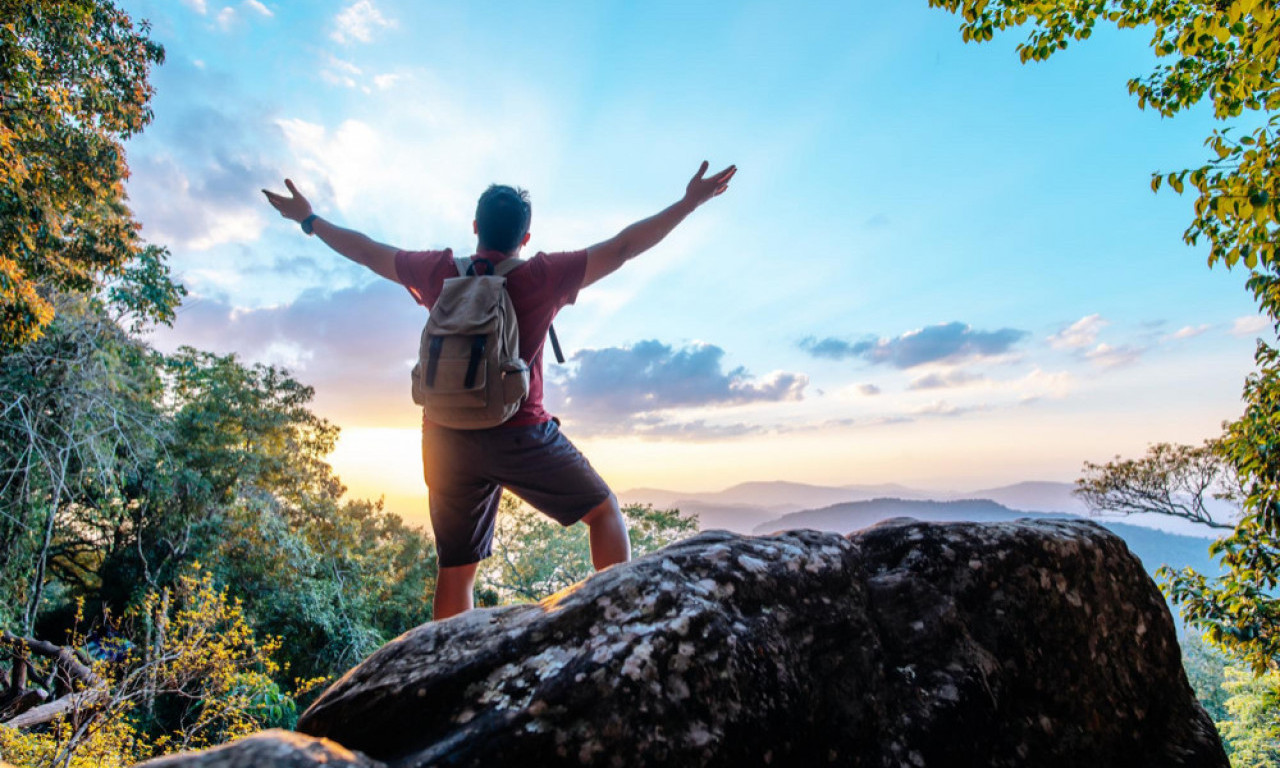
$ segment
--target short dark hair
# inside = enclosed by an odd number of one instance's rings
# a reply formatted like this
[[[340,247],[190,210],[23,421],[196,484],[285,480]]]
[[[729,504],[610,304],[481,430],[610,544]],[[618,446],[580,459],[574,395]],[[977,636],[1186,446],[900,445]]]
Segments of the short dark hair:
[[[518,247],[529,230],[531,219],[531,207],[526,190],[505,185],[493,184],[479,198],[475,217],[480,248],[510,253]]]

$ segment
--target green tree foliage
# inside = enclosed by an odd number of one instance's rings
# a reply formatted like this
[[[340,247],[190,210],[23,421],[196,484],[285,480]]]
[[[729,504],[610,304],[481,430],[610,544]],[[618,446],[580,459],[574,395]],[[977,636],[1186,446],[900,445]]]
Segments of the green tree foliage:
[[[1195,633],[1189,633],[1181,642],[1183,665],[1189,681],[1198,699],[1214,722],[1221,722],[1229,719],[1226,704],[1229,695],[1223,685],[1225,678],[1225,670],[1231,661],[1216,647],[1204,641],[1202,637]]]
[[[1165,183],[1181,194],[1188,182],[1198,191],[1193,218],[1183,237],[1191,245],[1207,240],[1210,264],[1243,265],[1252,271],[1247,285],[1273,323],[1280,322],[1280,126],[1280,88],[1280,2],[1272,0],[929,0],[930,5],[961,14],[964,40],[990,41],[996,31],[1027,25],[1031,33],[1017,48],[1022,62],[1045,60],[1073,42],[1087,39],[1099,23],[1151,30],[1151,46],[1160,62],[1152,73],[1128,81],[1139,105],[1169,117],[1208,99],[1217,118],[1229,124],[1206,138],[1210,158],[1200,167],[1152,175],[1153,191]],[[1219,447],[1240,489],[1242,515],[1232,532],[1212,546],[1230,572],[1215,582],[1193,573],[1179,574],[1167,584],[1172,598],[1183,604],[1185,616],[1259,671],[1280,666],[1280,625],[1273,596],[1280,573],[1276,536],[1280,535],[1280,408],[1280,352],[1260,341],[1255,357],[1259,369],[1245,382],[1245,416],[1228,426]],[[1148,457],[1147,467],[1158,474],[1157,457]]]
[[[1213,645],[1205,642],[1199,635],[1189,634],[1182,642],[1184,668],[1197,697],[1218,728],[1232,765],[1238,768],[1272,768],[1280,763],[1280,673],[1270,672],[1260,676],[1235,662]]]
[[[183,291],[169,279],[163,248],[142,244],[122,186],[129,173],[121,141],[142,130],[151,119],[149,69],[163,60],[163,48],[148,38],[145,23],[136,29],[128,16],[107,0],[0,0],[0,352],[10,351],[37,338],[51,322],[57,308],[50,291],[99,297],[142,320],[168,321]]]
[[[1270,671],[1260,676],[1253,674],[1250,670],[1228,667],[1224,671],[1223,687],[1229,694],[1224,704],[1229,716],[1217,724],[1225,743],[1230,749],[1231,764],[1236,768],[1273,768],[1280,763],[1280,672]]]
[[[585,525],[563,527],[508,495],[503,498],[496,528],[493,555],[481,568],[478,579],[479,602],[486,604],[537,601],[589,577],[592,572],[588,531]],[[677,510],[658,510],[649,505],[627,505],[622,511],[630,532],[633,557],[640,557],[694,533],[697,529],[697,517],[683,515]]]
[[[1119,457],[1104,465],[1086,462],[1075,492],[1095,513],[1152,513],[1184,518],[1195,523],[1222,530],[1232,530],[1235,522],[1215,515],[1208,507],[1210,498],[1238,503],[1240,495],[1239,481],[1234,472],[1234,467],[1222,459],[1220,441],[1211,440],[1198,447],[1163,443],[1152,445],[1144,457],[1136,460]]]
[[[54,296],[59,313],[43,338],[0,360],[0,584],[0,620],[17,623],[24,633],[31,634],[51,570],[63,584],[76,584],[96,568],[97,553],[118,522],[123,509],[118,479],[135,476],[151,461],[165,431],[157,407],[161,387],[154,354],[128,336],[93,303],[67,295]]]
[[[1280,603],[1274,589],[1280,568],[1280,539],[1261,525],[1257,515],[1242,515],[1245,494],[1236,462],[1227,454],[1224,439],[1206,441],[1202,446],[1155,444],[1140,459],[1117,459],[1102,465],[1087,463],[1076,492],[1094,512],[1157,513],[1181,518],[1227,532],[1209,546],[1210,554],[1220,561],[1227,575],[1214,580],[1189,568],[1178,572],[1163,567],[1159,572],[1165,592],[1178,604],[1185,619],[1202,631],[1207,639],[1260,672],[1280,661],[1280,639],[1275,631],[1280,624]],[[1210,512],[1210,499],[1227,502],[1232,514]]]
[[[342,498],[345,490],[324,458],[333,446],[338,430],[309,410],[313,391],[278,369],[185,349],[166,359],[135,342],[92,301],[63,305],[45,337],[0,359],[0,609],[4,624],[24,634],[58,635],[70,625],[76,597],[85,598],[92,614],[106,609],[118,615],[149,595],[173,586],[182,570],[200,561],[246,605],[250,623],[263,634],[290,638],[279,654],[297,675],[337,675],[379,645],[428,618],[436,565],[431,539],[373,503]]]

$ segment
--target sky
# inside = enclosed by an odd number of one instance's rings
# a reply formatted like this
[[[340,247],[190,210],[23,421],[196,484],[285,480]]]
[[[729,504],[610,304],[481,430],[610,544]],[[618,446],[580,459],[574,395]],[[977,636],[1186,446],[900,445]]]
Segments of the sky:
[[[957,18],[917,0],[894,2],[498,2],[123,0],[134,19],[148,19],[168,58],[153,72],[155,121],[128,145],[131,202],[148,241],[169,247],[174,271],[191,293],[172,327],[156,329],[149,340],[166,351],[185,344],[284,368],[315,389],[314,410],[343,429],[332,462],[353,495],[377,498],[415,523],[427,519],[419,450],[420,413],[409,398],[409,374],[426,314],[401,287],[345,260],[274,213],[257,190],[293,179],[324,218],[398,247],[472,252],[474,200],[492,182],[528,188],[534,210],[528,254],[584,248],[677,201],[700,162],[740,168],[729,191],[698,210],[664,242],[582,293],[555,321],[569,363],[547,366],[547,404],[603,476],[618,491],[643,486],[705,492],[752,479],[840,484],[898,482],[929,489],[970,490],[1026,480],[1073,481],[1085,462],[1140,455],[1151,442],[1200,442],[1241,412],[1240,392],[1258,336],[1270,333],[1244,287],[1245,273],[1206,266],[1207,249],[1182,243],[1193,198],[1149,189],[1151,174],[1200,164],[1214,120],[1204,107],[1169,120],[1139,109],[1126,84],[1154,66],[1146,31],[1102,30],[1044,64],[1019,65],[1016,31],[982,45],[962,43]]]

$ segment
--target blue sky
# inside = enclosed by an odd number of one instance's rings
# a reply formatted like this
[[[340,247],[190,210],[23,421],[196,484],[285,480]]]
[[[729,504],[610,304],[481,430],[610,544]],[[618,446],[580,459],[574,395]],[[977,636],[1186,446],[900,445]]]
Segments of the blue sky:
[[[154,73],[156,121],[130,144],[130,194],[147,238],[171,247],[175,268],[192,294],[173,329],[155,333],[157,347],[185,343],[286,366],[317,389],[316,409],[345,429],[334,463],[353,490],[408,506],[421,496],[415,412],[406,384],[424,314],[402,289],[342,260],[274,214],[257,191],[290,175],[328,219],[400,247],[471,249],[474,200],[489,182],[518,183],[533,194],[532,250],[583,248],[676,200],[700,160],[741,168],[729,192],[698,211],[663,244],[589,290],[556,321],[571,364],[548,369],[548,401],[606,478],[620,489],[640,485],[705,490],[755,478],[837,483],[901,481],[937,488],[974,488],[1025,479],[1073,480],[1084,461],[1139,453],[1153,441],[1200,441],[1240,411],[1239,393],[1261,325],[1238,272],[1206,268],[1206,252],[1181,243],[1192,199],[1148,189],[1152,170],[1177,170],[1201,160],[1212,119],[1203,109],[1171,120],[1138,110],[1125,82],[1151,68],[1146,31],[1104,31],[1046,64],[1020,66],[1012,34],[981,46],[961,43],[956,18],[918,2],[729,3],[257,2],[130,0],[122,6],[151,24],[169,59]]]

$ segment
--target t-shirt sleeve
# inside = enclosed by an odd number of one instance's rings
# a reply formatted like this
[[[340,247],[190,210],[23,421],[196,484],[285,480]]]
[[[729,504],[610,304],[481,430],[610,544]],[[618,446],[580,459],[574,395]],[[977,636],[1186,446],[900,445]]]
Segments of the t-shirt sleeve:
[[[543,254],[547,272],[547,284],[554,294],[556,307],[559,308],[575,302],[585,274],[587,255],[587,250]]]
[[[448,249],[442,251],[397,251],[395,258],[395,266],[399,282],[403,285],[420,305],[430,307],[439,296],[445,279],[456,275],[452,251]]]

